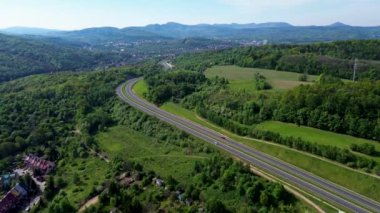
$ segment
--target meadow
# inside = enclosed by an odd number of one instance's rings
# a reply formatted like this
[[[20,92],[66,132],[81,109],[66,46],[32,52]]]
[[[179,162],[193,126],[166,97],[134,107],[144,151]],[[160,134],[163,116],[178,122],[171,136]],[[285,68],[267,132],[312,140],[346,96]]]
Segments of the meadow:
[[[255,91],[254,79],[254,75],[258,73],[265,77],[266,77],[267,81],[271,84],[274,90],[285,90],[293,88],[302,84],[309,84],[316,80],[317,76],[312,75],[308,75],[308,82],[303,82],[299,81],[299,77],[301,74],[299,73],[280,71],[266,69],[254,68],[244,68],[236,66],[214,66],[214,67],[207,69],[205,73],[206,77],[211,78],[217,76],[225,78],[230,81],[230,88],[233,90],[238,90]]]
[[[57,174],[56,178],[62,178],[62,179],[66,185],[54,200],[58,200],[66,197],[70,202],[70,203],[76,207],[80,207],[91,192],[95,188],[99,186],[104,182],[107,177],[108,169],[108,164],[103,160],[94,156],[90,156],[86,158],[79,158],[73,159],[69,161],[65,160],[60,161],[58,169],[56,173]]]
[[[127,160],[137,162],[143,165],[146,171],[153,170],[161,176],[166,178],[170,175],[182,182],[187,182],[191,178],[191,174],[193,167],[195,161],[204,159],[207,155],[203,154],[189,154],[184,152],[183,148],[178,147],[168,143],[159,142],[158,140],[142,135],[142,134],[123,126],[116,126],[110,128],[108,131],[98,134],[96,138],[101,149],[107,152],[111,157],[120,156]]]

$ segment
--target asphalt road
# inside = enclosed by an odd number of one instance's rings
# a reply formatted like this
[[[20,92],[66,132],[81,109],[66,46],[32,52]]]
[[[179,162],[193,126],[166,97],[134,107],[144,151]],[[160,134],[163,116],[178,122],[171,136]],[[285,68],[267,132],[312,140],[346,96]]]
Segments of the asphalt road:
[[[258,151],[235,141],[215,131],[178,116],[172,114],[160,109],[137,96],[132,90],[133,86],[140,78],[127,81],[126,84],[120,85],[116,91],[119,97],[133,107],[183,130],[188,133],[214,145],[249,163],[301,189],[310,192],[328,202],[340,207],[343,207],[353,212],[380,212],[380,203],[352,191],[322,178],[278,159]]]

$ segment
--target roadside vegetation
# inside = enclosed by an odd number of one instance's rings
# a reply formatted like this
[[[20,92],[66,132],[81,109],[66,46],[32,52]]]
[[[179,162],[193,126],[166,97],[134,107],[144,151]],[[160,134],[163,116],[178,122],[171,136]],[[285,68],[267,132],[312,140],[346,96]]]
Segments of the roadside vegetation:
[[[162,109],[190,120],[222,133],[233,139],[243,143],[256,149],[285,161],[317,175],[321,177],[341,185],[376,200],[379,200],[379,179],[356,171],[333,163],[333,162],[300,152],[294,150],[277,144],[260,141],[236,135],[227,130],[216,125],[202,118],[193,111],[188,110],[180,106],[180,105],[169,102],[161,106]]]
[[[355,101],[354,96],[348,96],[348,91],[354,88],[369,89],[366,93],[357,92],[353,95],[367,96],[369,110],[374,109],[372,106],[378,101],[370,98],[371,94],[376,94],[378,83],[365,81],[354,84],[348,82],[344,83],[328,75],[322,75],[315,80],[314,85],[306,85],[282,92],[271,92],[271,93],[239,91],[230,88],[230,79],[221,78],[217,76],[208,78],[206,82],[198,86],[196,91],[182,99],[172,98],[166,98],[182,105],[162,104],[163,109],[170,110],[184,117],[195,117],[200,116],[225,129],[238,135],[251,137],[273,142],[270,146],[266,146],[261,143],[255,146],[265,152],[281,158],[293,164],[350,188],[375,199],[379,196],[370,188],[378,183],[379,179],[342,167],[342,174],[346,174],[345,179],[342,175],[337,179],[334,173],[339,166],[328,161],[316,158],[290,150],[294,149],[337,162],[345,166],[371,173],[379,174],[378,158],[358,152],[358,147],[352,147],[350,143],[342,144],[344,139],[340,139],[340,145],[334,145],[334,138],[323,143],[319,143],[306,137],[281,133],[260,128],[260,123],[272,120],[282,120],[280,116],[288,116],[289,114],[282,113],[290,110],[312,112],[321,106],[320,110],[328,110],[323,107],[327,105],[333,108],[343,107],[347,108],[342,115],[364,120],[366,115],[361,113],[351,114],[356,112],[350,108],[357,106],[359,102],[354,102],[350,105],[341,105],[327,104],[331,101],[344,97],[346,91],[347,97],[342,99]],[[307,103],[300,97],[309,97],[307,96],[318,97],[322,103],[308,109],[302,109],[301,103]],[[365,186],[351,186],[352,175],[362,183],[364,177],[366,183],[372,182],[371,187]],[[358,141],[378,145],[376,141],[355,138],[353,142]],[[151,89],[158,85],[147,84],[148,92],[145,91],[146,97],[149,97]],[[314,161],[321,161],[319,169],[310,168]],[[297,126],[309,124],[313,126],[310,122],[306,123],[295,122]],[[310,159],[310,163],[301,162],[305,157]],[[324,124],[328,125],[335,120],[325,120]],[[316,126],[320,128],[340,132],[329,128],[329,126],[324,127]],[[288,156],[299,156],[298,160],[291,159]],[[368,133],[361,133],[361,137],[368,137]],[[289,94],[297,98],[289,100]],[[180,110],[181,106],[191,111]],[[335,116],[326,114],[327,119]],[[201,124],[205,122],[196,118]],[[369,122],[362,125],[372,125]],[[323,113],[333,112],[331,110],[324,112]],[[350,133],[348,128],[345,133]],[[288,152],[298,153],[293,155]],[[140,87],[144,83],[138,83]],[[244,141],[248,144],[253,142]],[[289,155],[285,156],[284,151]],[[374,120],[374,125],[378,121]],[[302,91],[298,90],[307,90],[307,92]],[[328,132],[335,135],[339,134]],[[367,127],[370,129],[375,127]]]

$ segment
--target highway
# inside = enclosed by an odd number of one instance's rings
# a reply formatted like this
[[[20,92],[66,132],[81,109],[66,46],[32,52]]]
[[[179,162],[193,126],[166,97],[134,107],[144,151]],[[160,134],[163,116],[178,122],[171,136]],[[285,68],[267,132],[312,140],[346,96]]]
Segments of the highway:
[[[380,203],[352,191],[322,178],[285,162],[237,142],[215,131],[188,120],[172,114],[160,109],[154,105],[138,97],[132,90],[133,85],[141,78],[137,78],[128,81],[117,88],[116,92],[121,99],[133,107],[176,127],[192,135],[212,144],[244,161],[249,163],[262,170],[296,187],[306,191],[322,199],[339,207],[355,212],[380,212]]]

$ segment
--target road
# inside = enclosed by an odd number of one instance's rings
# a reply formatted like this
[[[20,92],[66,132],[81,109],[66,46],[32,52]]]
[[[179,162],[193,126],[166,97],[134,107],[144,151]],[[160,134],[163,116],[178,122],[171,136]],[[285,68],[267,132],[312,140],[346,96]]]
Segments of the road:
[[[266,172],[279,178],[292,185],[309,192],[319,197],[328,202],[353,212],[380,212],[380,203],[352,191],[322,178],[285,162],[237,142],[215,131],[188,120],[172,114],[160,109],[154,105],[137,96],[132,90],[133,85],[141,78],[137,78],[128,81],[124,84],[119,86],[116,91],[119,97],[124,101],[133,107],[174,126],[190,134],[214,145],[245,161],[250,163]]]

